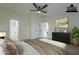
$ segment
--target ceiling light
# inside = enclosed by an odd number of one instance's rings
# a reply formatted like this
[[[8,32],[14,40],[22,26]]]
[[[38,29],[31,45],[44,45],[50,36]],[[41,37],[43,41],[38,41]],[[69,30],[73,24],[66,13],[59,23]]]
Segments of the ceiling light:
[[[41,12],[42,11],[38,11],[36,12],[40,14]]]

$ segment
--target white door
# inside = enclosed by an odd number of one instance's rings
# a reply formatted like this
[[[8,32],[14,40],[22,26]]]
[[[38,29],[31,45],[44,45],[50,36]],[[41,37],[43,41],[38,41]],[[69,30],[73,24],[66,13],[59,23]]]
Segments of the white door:
[[[19,21],[17,20],[10,20],[10,38],[13,40],[18,40],[18,36],[19,28]]]
[[[48,37],[48,22],[44,22],[46,23],[41,23],[40,26],[40,37]]]

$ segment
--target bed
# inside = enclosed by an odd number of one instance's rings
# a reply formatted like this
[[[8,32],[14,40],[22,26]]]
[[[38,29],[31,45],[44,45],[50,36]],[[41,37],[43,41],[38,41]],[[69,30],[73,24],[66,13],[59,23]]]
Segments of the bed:
[[[53,41],[54,40],[46,39],[46,38],[42,38],[42,39],[32,39],[32,40],[26,40],[23,42],[29,46],[30,46],[27,51],[28,51],[28,53],[26,52],[23,54],[28,55],[29,54],[29,55],[38,55],[39,54],[39,55],[79,55],[79,47],[73,45],[65,44],[66,43],[58,42],[58,41]],[[30,48],[32,48],[31,50]],[[25,51],[26,51],[26,48]],[[29,49],[30,49],[30,50]],[[31,52],[32,51],[32,52]]]
[[[24,42],[26,42],[26,44],[28,44],[32,47],[41,55],[61,55],[65,54],[64,49],[62,49],[62,48],[55,45],[51,44],[48,42],[45,41],[48,39],[36,39],[32,40],[28,40]]]
[[[43,38],[41,39],[30,39],[26,40],[28,39],[25,40],[13,42],[12,41],[8,41],[9,45],[10,46],[7,46],[9,52],[8,53],[9,54],[5,54],[2,48],[1,47],[0,45],[0,54],[3,55],[79,55],[79,47],[67,44],[56,41],[50,40],[52,39]],[[7,50],[5,51],[7,52]],[[10,48],[12,49],[9,49]]]

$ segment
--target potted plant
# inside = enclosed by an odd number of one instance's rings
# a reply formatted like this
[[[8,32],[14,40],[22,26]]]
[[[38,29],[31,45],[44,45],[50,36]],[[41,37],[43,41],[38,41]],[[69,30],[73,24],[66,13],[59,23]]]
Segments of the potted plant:
[[[74,45],[79,45],[79,28],[78,27],[74,27],[72,30],[72,40]]]

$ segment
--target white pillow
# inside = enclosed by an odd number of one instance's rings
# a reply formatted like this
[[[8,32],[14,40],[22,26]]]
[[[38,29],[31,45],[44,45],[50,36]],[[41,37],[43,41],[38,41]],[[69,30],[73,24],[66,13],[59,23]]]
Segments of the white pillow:
[[[0,55],[4,55],[3,48],[4,43],[4,39],[0,39]]]
[[[4,39],[0,39],[0,46],[3,46],[4,44]]]

